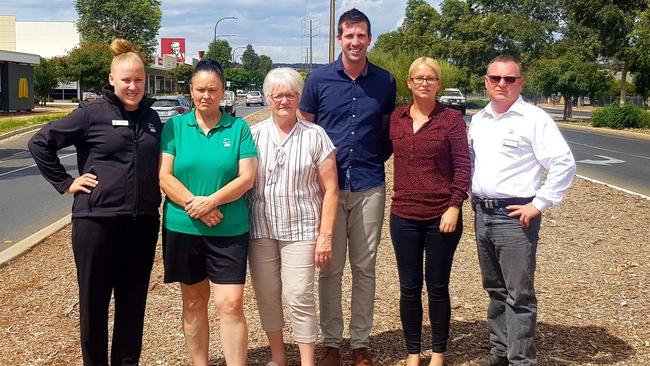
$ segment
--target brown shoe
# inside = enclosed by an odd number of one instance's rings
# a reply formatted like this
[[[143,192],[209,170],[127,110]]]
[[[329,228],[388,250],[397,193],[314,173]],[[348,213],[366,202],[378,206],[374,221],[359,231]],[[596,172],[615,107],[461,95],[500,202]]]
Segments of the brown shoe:
[[[325,346],[322,356],[317,362],[317,366],[343,366],[342,362],[339,348]]]
[[[369,349],[367,348],[358,348],[352,350],[353,358],[353,366],[372,366],[375,364],[373,364]]]

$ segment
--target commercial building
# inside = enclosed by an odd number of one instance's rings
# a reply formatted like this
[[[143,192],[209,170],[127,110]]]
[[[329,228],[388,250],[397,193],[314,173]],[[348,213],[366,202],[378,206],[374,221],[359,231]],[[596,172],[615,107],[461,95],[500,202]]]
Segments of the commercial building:
[[[4,51],[0,50],[0,111],[16,111],[29,110],[33,109],[34,103],[33,66],[40,62],[40,58],[38,55],[9,51]]]
[[[23,53],[32,54],[45,58],[67,55],[69,51],[80,45],[81,38],[74,21],[17,21],[15,15],[0,15],[0,50]],[[145,88],[145,92],[151,95],[176,92],[176,81],[169,76],[168,71],[177,64],[177,59],[168,55],[162,55],[160,61],[147,67],[147,80]],[[71,83],[61,84],[53,90],[50,96],[55,100],[79,98],[84,90],[78,90],[76,81]],[[184,38],[182,51],[184,52]],[[28,85],[32,85],[31,78]],[[37,59],[36,64],[41,61]]]

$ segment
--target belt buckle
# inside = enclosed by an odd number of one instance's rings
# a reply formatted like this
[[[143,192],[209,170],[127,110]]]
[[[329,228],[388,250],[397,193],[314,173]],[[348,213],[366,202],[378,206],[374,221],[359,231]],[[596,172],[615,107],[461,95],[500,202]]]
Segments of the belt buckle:
[[[485,208],[492,209],[496,208],[497,206],[497,200],[495,199],[486,199],[485,198],[484,203]]]

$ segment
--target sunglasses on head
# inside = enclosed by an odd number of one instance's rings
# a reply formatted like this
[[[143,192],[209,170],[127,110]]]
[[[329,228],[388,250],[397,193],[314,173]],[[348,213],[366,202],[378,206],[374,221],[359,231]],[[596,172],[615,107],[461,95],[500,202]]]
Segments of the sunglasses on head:
[[[503,79],[506,84],[513,84],[518,80],[522,78],[519,76],[505,76],[491,75],[487,75],[487,77],[491,83],[496,84],[501,83],[499,82]]]

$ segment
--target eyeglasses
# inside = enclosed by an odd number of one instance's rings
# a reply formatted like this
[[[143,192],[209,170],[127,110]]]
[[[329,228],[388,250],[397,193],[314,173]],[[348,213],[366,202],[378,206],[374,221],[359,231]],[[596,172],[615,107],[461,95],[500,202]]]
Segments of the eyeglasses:
[[[506,84],[514,84],[517,80],[521,79],[521,76],[507,76],[491,75],[487,75],[488,80],[493,84],[499,84],[503,79]]]
[[[414,78],[410,78],[412,82],[413,82],[417,85],[422,85],[426,80],[427,84],[432,84],[438,81],[440,79],[435,77],[430,78],[422,77],[416,77]]]
[[[291,102],[296,100],[297,98],[297,94],[289,93],[283,94],[277,93],[279,94],[271,94],[271,98],[276,102],[281,102],[283,98],[286,98],[287,101]]]

